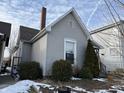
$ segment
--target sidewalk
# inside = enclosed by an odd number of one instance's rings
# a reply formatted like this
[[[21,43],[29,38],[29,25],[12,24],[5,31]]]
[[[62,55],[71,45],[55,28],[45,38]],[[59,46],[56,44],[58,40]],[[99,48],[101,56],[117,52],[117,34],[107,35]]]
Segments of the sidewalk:
[[[0,89],[1,89],[8,86],[16,83],[12,78],[10,75],[6,75],[4,76],[0,76]]]

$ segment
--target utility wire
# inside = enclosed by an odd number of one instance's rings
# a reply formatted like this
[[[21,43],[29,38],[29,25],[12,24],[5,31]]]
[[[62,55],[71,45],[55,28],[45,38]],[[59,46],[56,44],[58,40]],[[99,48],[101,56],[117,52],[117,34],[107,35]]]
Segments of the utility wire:
[[[120,32],[123,33],[123,36],[124,34],[123,29],[124,31],[124,28],[122,24],[124,23],[122,23],[120,15],[118,13],[112,5],[110,1],[108,0],[109,3],[112,8],[118,17],[118,18],[120,22],[120,24],[122,28],[118,27],[120,28]]]
[[[109,0],[108,1],[109,3],[112,8],[118,17],[119,20],[121,20],[121,17],[120,16],[113,6]]]
[[[105,3],[112,16],[113,20],[114,18],[115,24],[116,24],[119,31],[124,38],[124,35],[120,28],[118,23],[117,22],[115,17],[112,11],[111,10],[110,6],[113,7],[110,5],[109,7],[110,2],[109,1],[109,5],[106,0],[104,0]],[[114,11],[115,13],[115,10]],[[121,52],[120,51],[120,53],[121,53]],[[121,59],[121,56],[120,57]]]
[[[124,3],[119,0],[113,0],[116,2],[123,7],[124,7]]]
[[[121,30],[119,26],[113,13],[111,10],[110,6],[109,5],[106,0],[104,0],[105,3],[111,15],[114,20],[115,24],[116,24],[119,31],[121,32],[122,36],[124,36],[124,35]]]
[[[120,28],[117,23],[116,19],[112,11],[111,10],[110,5],[109,7],[110,2],[109,1],[109,5],[106,0],[104,0],[107,7],[112,17],[113,20],[114,18],[115,23],[117,26],[117,27],[120,31],[123,36],[123,33],[122,33]],[[104,38],[103,38],[99,35],[97,34],[104,42],[111,46],[111,43],[110,45],[109,41],[104,40]],[[120,17],[116,11],[113,7],[111,3],[111,6],[114,11],[118,16],[119,20],[120,18]],[[104,17],[107,19],[105,16]],[[118,52],[119,52],[119,51],[118,50]],[[121,52],[120,53],[121,55]]]

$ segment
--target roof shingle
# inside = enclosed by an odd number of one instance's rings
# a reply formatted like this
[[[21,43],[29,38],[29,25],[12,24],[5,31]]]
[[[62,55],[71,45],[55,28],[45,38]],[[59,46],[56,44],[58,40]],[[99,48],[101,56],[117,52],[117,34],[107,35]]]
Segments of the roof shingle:
[[[22,26],[20,26],[20,40],[28,41],[32,39],[39,31],[40,30],[35,29]]]

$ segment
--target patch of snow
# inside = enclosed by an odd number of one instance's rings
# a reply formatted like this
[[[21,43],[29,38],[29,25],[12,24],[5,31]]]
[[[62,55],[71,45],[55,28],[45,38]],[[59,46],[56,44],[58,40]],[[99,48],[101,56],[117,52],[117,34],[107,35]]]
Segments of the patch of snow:
[[[115,89],[119,89],[123,86],[117,85],[113,85],[115,86],[111,86],[111,88]]]
[[[124,90],[124,85],[113,85],[115,86],[111,86],[111,88],[116,89],[122,89],[123,88]]]
[[[6,68],[10,73],[12,68],[12,67],[8,67]]]
[[[17,93],[19,92],[24,93],[22,92],[27,93],[29,93],[27,91],[34,82],[33,81],[25,80],[23,81],[21,81],[13,85],[11,85],[7,87],[0,90],[0,93]]]
[[[124,93],[124,91],[121,90],[117,90],[117,93]]]
[[[45,88],[46,87],[48,87],[48,89],[51,85],[39,83],[37,83],[33,81],[27,80],[22,80],[24,81],[20,81],[13,85],[11,85],[7,87],[0,90],[0,93],[19,93],[17,92],[21,93],[25,92],[23,93],[28,93],[27,90],[29,90],[30,86],[32,86],[32,85],[36,87],[38,89],[39,88],[38,85],[39,85]]]
[[[83,92],[87,92],[86,89],[80,88],[78,86],[74,87],[74,88],[70,86],[65,86],[67,87],[71,89],[72,89],[73,92],[71,93],[78,93],[73,91],[77,91],[80,92],[78,91]]]
[[[35,81],[26,80],[22,80],[24,81],[20,81],[13,85],[8,86],[8,87],[1,89],[0,88],[0,93],[28,93],[28,91],[32,85],[35,89],[39,91],[40,89],[40,87],[45,88],[49,88],[50,90],[54,90],[54,89],[59,87],[57,86],[53,86],[48,84],[33,82]],[[94,90],[93,92],[89,91],[88,91],[85,89],[81,88],[77,86],[76,87],[66,86],[67,87],[71,89],[72,90],[71,93],[77,93],[81,92],[92,93],[112,93],[112,91],[117,91],[117,93],[124,93],[124,91],[121,90],[122,86],[114,85],[116,86],[111,86],[111,89],[105,90],[100,89],[102,90]],[[42,93],[41,90],[39,93],[41,92]],[[56,93],[58,92],[53,92]]]
[[[111,93],[106,90],[98,90],[93,93]]]
[[[80,88],[76,86],[77,87],[73,88],[74,90],[86,92],[86,90],[82,88]]]
[[[5,74],[0,74],[0,76],[6,76],[11,74],[9,73],[3,73]]]
[[[93,80],[102,81],[100,82],[105,82],[108,81],[104,78],[93,78]]]
[[[71,80],[81,80],[81,78],[78,78],[72,77]]]

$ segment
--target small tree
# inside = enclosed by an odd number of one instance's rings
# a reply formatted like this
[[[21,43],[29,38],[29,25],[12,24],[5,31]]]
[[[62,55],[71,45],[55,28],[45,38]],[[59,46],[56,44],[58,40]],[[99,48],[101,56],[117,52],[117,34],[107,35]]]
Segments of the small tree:
[[[92,75],[94,76],[92,77],[98,77],[100,71],[99,66],[98,58],[96,54],[95,50],[90,40],[88,40],[88,45],[86,50],[85,59],[83,67],[89,68],[89,70],[90,70]]]

